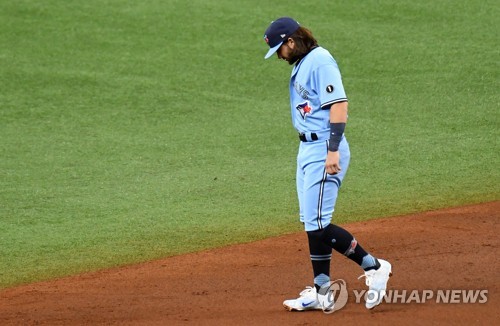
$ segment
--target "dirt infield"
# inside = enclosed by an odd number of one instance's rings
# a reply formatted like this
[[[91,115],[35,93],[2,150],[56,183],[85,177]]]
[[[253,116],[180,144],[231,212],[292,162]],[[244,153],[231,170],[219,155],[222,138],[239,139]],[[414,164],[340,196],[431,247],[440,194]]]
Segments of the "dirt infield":
[[[394,274],[389,283],[389,290],[409,293],[414,290],[421,294],[425,290],[439,291],[454,290],[488,290],[486,303],[437,303],[435,297],[420,304],[414,297],[411,303],[384,303],[371,311],[366,310],[363,304],[356,303],[354,292],[366,289],[363,281],[357,279],[361,272],[358,266],[337,253],[332,259],[332,279],[344,279],[347,284],[349,300],[344,308],[332,314],[325,314],[320,311],[289,313],[282,308],[282,300],[296,296],[305,285],[311,285],[311,269],[304,233],[288,235],[247,244],[179,256],[132,266],[102,271],[8,289],[0,291],[0,325],[9,325],[146,324],[161,325],[321,325],[328,323],[340,325],[415,324],[496,324],[500,318],[499,305],[500,260],[498,256],[500,202],[428,212],[417,215],[403,216],[345,225],[365,248],[374,254],[391,262]]]

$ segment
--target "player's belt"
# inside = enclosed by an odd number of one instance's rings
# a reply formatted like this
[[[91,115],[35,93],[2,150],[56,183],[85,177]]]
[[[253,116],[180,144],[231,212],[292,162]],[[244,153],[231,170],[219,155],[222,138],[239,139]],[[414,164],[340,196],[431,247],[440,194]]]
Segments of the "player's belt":
[[[299,139],[304,142],[313,141],[315,141],[319,139],[317,134],[315,133],[310,133],[310,138],[309,140],[305,133],[299,133]]]

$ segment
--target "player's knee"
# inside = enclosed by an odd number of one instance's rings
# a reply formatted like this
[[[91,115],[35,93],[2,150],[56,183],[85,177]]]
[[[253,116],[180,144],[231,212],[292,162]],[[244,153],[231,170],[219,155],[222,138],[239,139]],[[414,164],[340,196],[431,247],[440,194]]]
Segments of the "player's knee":
[[[320,229],[322,230],[308,231],[307,231],[309,246],[310,254],[313,255],[329,255],[331,258],[332,247],[324,243],[323,239],[324,233],[324,229]]]
[[[323,241],[329,242],[336,251],[347,256],[351,255],[355,250],[357,246],[357,242],[353,235],[346,230],[334,224],[331,224],[325,229],[323,237]]]

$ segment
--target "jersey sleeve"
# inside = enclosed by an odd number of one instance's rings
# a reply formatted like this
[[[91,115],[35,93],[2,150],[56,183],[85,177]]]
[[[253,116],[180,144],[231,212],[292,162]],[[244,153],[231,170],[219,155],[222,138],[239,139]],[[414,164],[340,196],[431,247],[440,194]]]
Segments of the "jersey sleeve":
[[[330,63],[321,66],[316,69],[315,74],[315,88],[319,96],[320,104],[321,109],[329,109],[331,105],[338,102],[342,102],[347,101],[347,97],[343,86],[340,72],[337,65],[334,63]]]

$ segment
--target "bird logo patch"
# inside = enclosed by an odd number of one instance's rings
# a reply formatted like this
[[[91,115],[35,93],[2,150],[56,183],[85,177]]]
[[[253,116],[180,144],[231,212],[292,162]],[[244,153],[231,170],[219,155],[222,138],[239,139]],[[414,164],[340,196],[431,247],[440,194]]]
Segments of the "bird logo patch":
[[[346,256],[348,256],[354,253],[357,246],[357,240],[354,238],[353,238],[349,247],[344,254]]]
[[[305,120],[307,115],[311,113],[312,109],[312,107],[310,106],[308,101],[305,102],[300,104],[296,106],[296,108],[299,112],[304,120]]]

